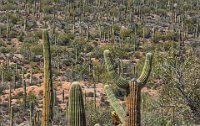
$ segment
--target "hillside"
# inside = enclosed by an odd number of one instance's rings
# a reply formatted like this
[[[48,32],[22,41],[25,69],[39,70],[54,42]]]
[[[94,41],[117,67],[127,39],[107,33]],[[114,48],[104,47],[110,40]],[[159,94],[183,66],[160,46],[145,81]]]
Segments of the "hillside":
[[[200,16],[200,0],[102,0],[0,0],[0,7],[0,102],[0,126],[47,126],[51,125],[60,126],[93,126],[98,124],[102,126],[175,126],[200,125],[200,113],[199,109],[200,105],[200,84],[200,62],[199,58],[200,48],[199,34],[200,30],[199,24]]]

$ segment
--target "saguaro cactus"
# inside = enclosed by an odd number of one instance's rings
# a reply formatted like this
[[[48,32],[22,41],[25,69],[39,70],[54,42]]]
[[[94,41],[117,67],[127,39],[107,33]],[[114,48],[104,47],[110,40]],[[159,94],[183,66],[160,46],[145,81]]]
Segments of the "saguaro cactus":
[[[136,79],[134,78],[129,81],[120,76],[115,72],[112,60],[111,55],[109,50],[105,50],[104,53],[104,57],[107,70],[114,82],[118,87],[126,90],[127,94],[125,99],[126,103],[126,113],[124,123],[125,126],[139,126],[141,125],[140,112],[141,93],[141,91],[142,87],[143,88],[146,83],[151,71],[152,58],[152,54],[151,53],[147,53],[146,58],[146,60],[141,74],[138,79]]]
[[[14,118],[13,111],[13,107],[11,105],[10,112],[10,126],[13,126],[13,119],[14,121],[13,116]]]
[[[44,63],[44,86],[43,91],[44,93],[43,98],[43,102],[42,119],[42,126],[50,126],[52,124],[53,118],[53,88],[52,77],[51,64],[51,60],[50,45],[49,40],[48,33],[45,29],[43,32],[42,39],[43,37],[43,47]]]
[[[33,123],[33,108],[34,110],[33,102],[30,102],[30,122],[31,126],[35,125]]]
[[[71,126],[86,126],[86,122],[85,113],[84,104],[82,95],[82,91],[80,86],[78,82],[73,82],[70,88],[69,104],[68,109],[68,125]]]
[[[26,101],[27,97],[26,88],[26,81],[24,79],[23,82],[24,94],[23,93],[24,97],[23,96],[24,100],[24,107],[26,110]]]
[[[32,85],[33,77],[33,69],[31,67],[30,76],[30,83],[29,81],[30,85]]]
[[[11,109],[12,96],[11,91],[11,83],[9,86],[9,109]]]

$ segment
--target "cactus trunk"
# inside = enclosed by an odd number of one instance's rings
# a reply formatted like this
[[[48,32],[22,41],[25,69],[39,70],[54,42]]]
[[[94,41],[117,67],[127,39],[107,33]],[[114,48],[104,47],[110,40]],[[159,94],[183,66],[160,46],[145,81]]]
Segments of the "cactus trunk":
[[[13,111],[13,107],[11,105],[10,112],[10,126],[13,126],[13,116],[14,118]]]
[[[141,124],[140,118],[141,118],[140,110],[141,96],[141,89],[135,81],[131,81],[129,85],[129,90],[126,97],[126,113],[125,122],[125,126],[140,126]]]
[[[49,40],[48,33],[47,31],[43,31],[43,47],[44,63],[44,87],[43,91],[44,93],[43,98],[43,102],[42,119],[42,126],[50,126],[52,124],[53,118],[53,86],[52,79],[51,62],[50,45]]]
[[[9,86],[9,109],[11,109],[11,102],[12,98],[11,91],[11,83]]]
[[[26,82],[27,81],[23,80],[24,93],[24,107],[26,110],[26,101],[27,97],[26,88]]]
[[[31,126],[33,126],[33,103],[31,101],[30,106],[30,122]]]

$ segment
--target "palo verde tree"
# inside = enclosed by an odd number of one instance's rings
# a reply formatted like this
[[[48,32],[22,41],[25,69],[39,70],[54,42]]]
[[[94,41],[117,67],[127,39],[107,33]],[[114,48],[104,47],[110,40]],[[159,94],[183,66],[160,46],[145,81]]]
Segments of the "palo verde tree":
[[[182,124],[188,122],[190,126],[194,121],[195,125],[199,125],[200,123],[200,109],[199,111],[200,103],[200,91],[199,93],[200,87],[199,88],[200,80],[200,74],[199,70],[200,70],[199,58],[196,52],[195,53],[195,49],[188,46],[185,46],[188,48],[183,51],[185,49],[181,49],[181,46],[179,46],[179,49],[175,48],[171,48],[163,54],[159,54],[156,58],[157,59],[161,59],[157,61],[159,65],[156,65],[156,68],[160,68],[157,71],[162,84],[163,84],[161,91],[161,102],[164,104],[172,105],[176,105],[175,114],[177,111],[180,115],[175,118],[177,124],[180,119],[176,119],[181,116],[182,116],[183,120],[182,119],[180,123]]]

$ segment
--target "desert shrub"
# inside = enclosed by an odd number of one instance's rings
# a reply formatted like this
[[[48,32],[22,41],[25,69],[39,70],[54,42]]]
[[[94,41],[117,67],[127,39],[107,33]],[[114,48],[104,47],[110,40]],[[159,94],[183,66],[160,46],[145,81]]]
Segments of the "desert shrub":
[[[34,105],[38,104],[38,100],[36,95],[35,94],[31,92],[31,93],[28,94],[27,99],[27,103],[28,103],[32,102]]]
[[[10,20],[12,24],[17,24],[17,21],[20,19],[17,17],[13,14],[9,14],[8,17]]]
[[[0,46],[4,46],[5,44],[5,43],[1,38],[0,40]]]
[[[111,115],[112,109],[108,106],[97,107],[95,111],[94,104],[92,101],[87,101],[85,109],[86,109],[86,116],[87,126],[93,126],[97,123],[98,123],[102,125],[111,125]]]
[[[16,51],[16,47],[0,47],[0,52],[3,53],[11,53]]]
[[[66,115],[66,112],[57,108],[56,106],[54,109],[54,124],[56,124],[62,126],[66,125],[66,117],[65,119]]]
[[[2,11],[15,10],[16,8],[16,6],[12,4],[9,3],[2,6]]]
[[[34,43],[35,41],[35,37],[25,37],[23,41],[25,43]]]

